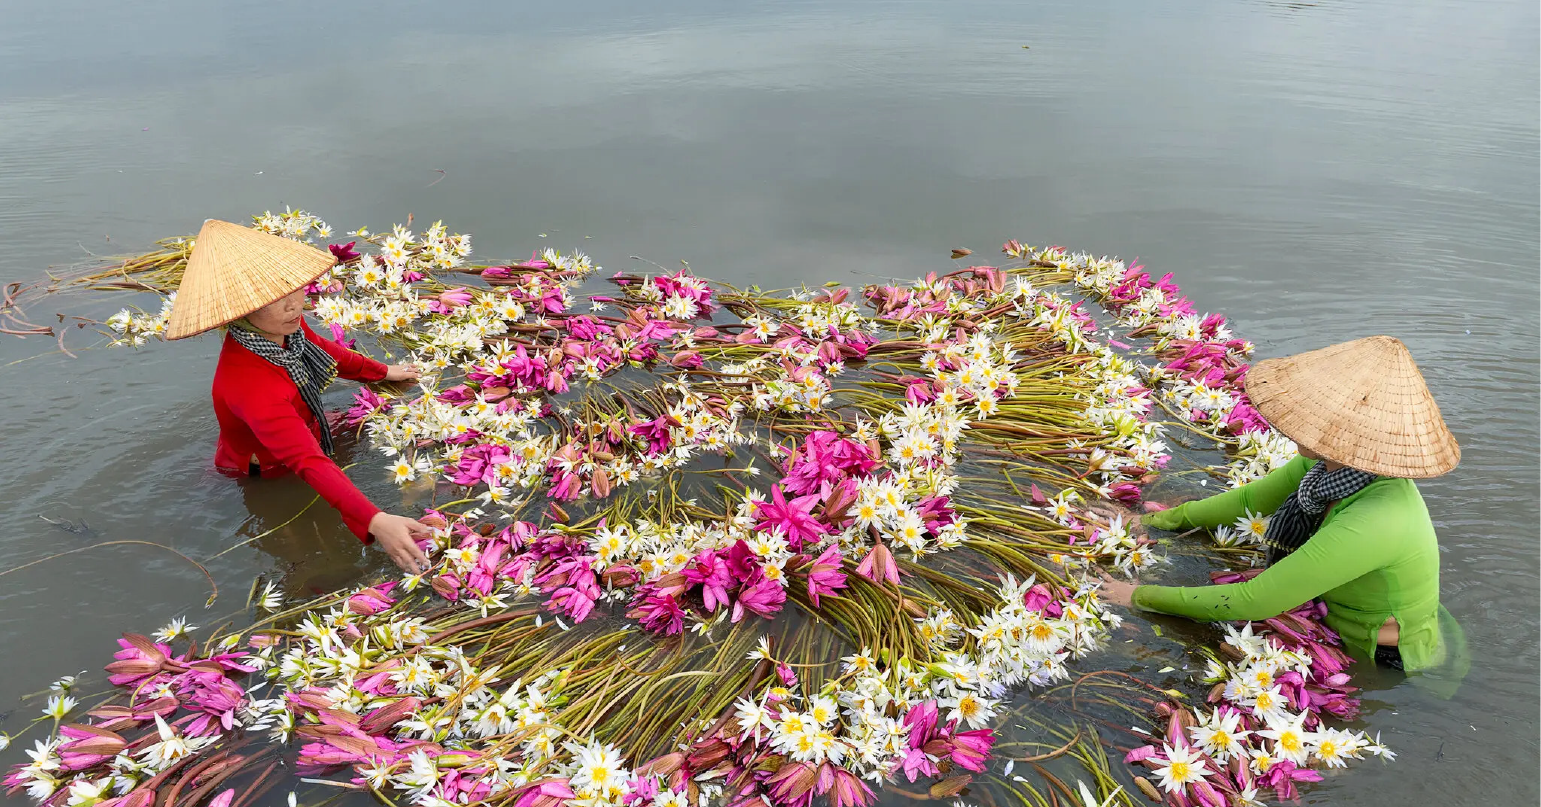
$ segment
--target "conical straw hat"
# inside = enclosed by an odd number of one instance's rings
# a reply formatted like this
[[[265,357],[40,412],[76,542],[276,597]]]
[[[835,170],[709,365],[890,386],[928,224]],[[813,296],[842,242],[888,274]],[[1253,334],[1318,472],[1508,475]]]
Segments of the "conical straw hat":
[[[334,255],[306,244],[220,220],[208,219],[201,228],[183,274],[168,322],[167,339],[181,339],[229,323],[280,299],[315,279],[335,263]]]
[[[1295,355],[1258,362],[1246,373],[1246,392],[1259,412],[1274,428],[1315,454],[1347,466],[1384,476],[1415,479],[1439,476],[1458,466],[1460,451],[1407,348],[1400,340],[1387,336],[1373,336]]]

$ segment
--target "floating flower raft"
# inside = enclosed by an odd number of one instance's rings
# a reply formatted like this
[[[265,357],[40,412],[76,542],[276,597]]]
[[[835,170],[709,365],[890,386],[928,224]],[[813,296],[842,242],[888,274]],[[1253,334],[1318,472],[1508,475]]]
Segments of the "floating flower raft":
[[[342,342],[360,333],[427,368],[420,389],[361,389],[348,415],[400,485],[433,487],[431,571],[292,604],[272,581],[253,586],[249,618],[195,641],[181,619],[151,638],[127,633],[107,670],[113,691],[76,723],[76,679],[60,680],[37,727],[51,729],[3,781],[46,805],[233,807],[279,803],[292,787],[321,803],[331,785],[390,804],[621,807],[865,805],[955,799],[978,805],[1126,805],[1143,796],[1173,805],[1238,806],[1294,797],[1296,784],[1385,748],[1362,733],[1333,726],[1357,713],[1346,657],[1315,603],[1261,623],[1229,627],[1190,694],[1111,669],[1106,640],[1122,621],[1099,601],[1093,566],[1137,572],[1158,562],[1154,541],[1126,516],[1172,459],[1167,435],[1197,435],[1228,448],[1230,465],[1195,471],[1239,484],[1288,460],[1294,447],[1266,427],[1241,391],[1250,345],[1229,335],[1222,317],[1198,315],[1172,282],[1120,261],[1007,242],[1005,266],[971,266],[906,284],[770,293],[707,281],[685,270],[603,277],[585,255],[548,250],[516,264],[469,265],[470,239],[436,224],[419,234],[402,227],[329,245],[340,263],[311,286],[316,314]],[[173,289],[192,242],[181,238],[82,283],[165,293]],[[169,299],[158,314],[125,311],[106,322],[115,343],[142,346],[164,331]],[[255,217],[258,229],[324,244],[332,233],[319,218],[293,211]],[[1267,520],[1253,517],[1219,533],[1214,553],[1247,567]]]

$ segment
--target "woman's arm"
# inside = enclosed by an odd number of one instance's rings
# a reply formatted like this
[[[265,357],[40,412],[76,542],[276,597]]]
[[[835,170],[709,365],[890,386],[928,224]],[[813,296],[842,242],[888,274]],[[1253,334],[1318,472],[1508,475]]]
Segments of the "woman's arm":
[[[228,401],[232,412],[246,423],[260,442],[281,462],[297,474],[341,514],[348,529],[366,544],[373,542],[368,525],[380,511],[322,450],[316,438],[291,401],[269,390],[251,387],[246,394],[229,396]]]
[[[1302,457],[1296,458],[1259,479],[1208,498],[1189,502],[1158,514],[1149,514],[1143,518],[1149,525],[1167,529],[1212,528],[1232,523],[1248,512],[1270,515],[1277,511],[1287,497],[1296,490],[1311,462]]]
[[[337,363],[337,372],[339,377],[349,380],[368,382],[373,382],[385,379],[389,368],[384,364],[361,354],[343,347],[332,340],[317,334],[302,318],[302,326],[309,339],[330,355]]]
[[[1139,608],[1204,621],[1259,620],[1282,614],[1324,593],[1391,562],[1390,549],[1396,544],[1378,533],[1376,516],[1374,502],[1360,502],[1340,514],[1299,548],[1252,579],[1236,584],[1187,587],[1140,585],[1133,592],[1132,603]]]

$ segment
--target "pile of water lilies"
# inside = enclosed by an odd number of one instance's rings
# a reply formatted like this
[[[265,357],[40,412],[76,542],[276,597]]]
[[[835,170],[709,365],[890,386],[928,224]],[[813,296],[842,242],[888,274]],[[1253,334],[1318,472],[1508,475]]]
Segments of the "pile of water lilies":
[[[328,245],[340,263],[311,286],[316,314],[342,342],[360,336],[427,369],[420,388],[361,390],[348,414],[398,484],[433,489],[429,572],[291,604],[273,583],[253,586],[252,618],[193,642],[181,621],[151,638],[128,633],[107,672],[114,692],[74,723],[74,680],[61,681],[38,726],[54,728],[3,781],[47,805],[261,805],[305,781],[307,798],[362,792],[386,804],[623,807],[869,805],[878,800],[954,800],[983,805],[1132,804],[1134,789],[1174,805],[1242,805],[1293,797],[1295,783],[1383,748],[1360,733],[1328,726],[1357,712],[1343,654],[1316,605],[1229,631],[1201,677],[1213,688],[1184,694],[1107,667],[1106,639],[1122,621],[1099,601],[1092,566],[1138,571],[1158,562],[1154,541],[1126,516],[1173,457],[1163,435],[1177,427],[1229,445],[1234,462],[1205,473],[1242,482],[1288,459],[1293,447],[1266,428],[1239,390],[1250,346],[1228,336],[1222,317],[1198,317],[1173,284],[1120,261],[1006,243],[1007,266],[971,266],[903,285],[768,292],[707,281],[685,270],[603,276],[585,255],[548,250],[516,264],[470,265],[470,239],[436,224],[417,234],[404,227]],[[179,238],[87,282],[164,291],[173,287],[192,242]],[[140,346],[163,333],[168,304],[157,313],[125,311],[106,322],[116,343]],[[324,244],[331,229],[303,211],[255,217],[259,229]],[[1217,537],[1226,545],[1254,544],[1267,522],[1252,517]],[[1159,363],[1143,366],[1103,328],[1120,327]],[[1154,772],[1159,785],[1108,759],[1108,748]]]

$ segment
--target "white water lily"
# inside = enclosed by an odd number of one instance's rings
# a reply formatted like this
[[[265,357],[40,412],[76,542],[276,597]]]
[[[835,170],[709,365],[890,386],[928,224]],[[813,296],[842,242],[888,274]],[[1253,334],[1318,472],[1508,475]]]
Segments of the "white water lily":
[[[167,625],[154,633],[154,638],[160,642],[171,642],[184,637],[196,629],[196,626],[189,626],[185,617],[175,617]]]
[[[1198,752],[1191,748],[1184,746],[1175,747],[1168,745],[1162,747],[1162,758],[1156,760],[1157,766],[1154,771],[1163,787],[1170,793],[1181,792],[1188,784],[1199,781],[1214,773]]]
[[[57,721],[61,720],[73,710],[76,704],[75,698],[63,695],[54,695],[49,698],[43,713]]]

